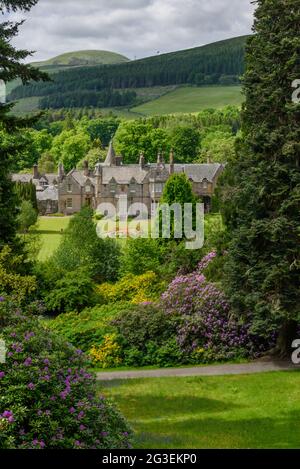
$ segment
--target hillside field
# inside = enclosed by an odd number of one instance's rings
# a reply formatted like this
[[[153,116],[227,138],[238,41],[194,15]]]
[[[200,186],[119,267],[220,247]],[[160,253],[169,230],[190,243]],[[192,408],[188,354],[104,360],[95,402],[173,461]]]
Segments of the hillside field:
[[[243,101],[243,97],[241,93],[241,86],[208,86],[206,87],[181,87],[157,99],[133,108],[130,111],[147,116],[168,114],[181,113],[191,113],[198,112],[204,109],[211,108],[217,109],[229,105],[241,105]]]
[[[144,88],[139,90],[140,96],[150,101],[132,108],[103,108],[99,109],[105,116],[114,115],[126,119],[135,119],[148,116],[181,113],[197,113],[204,109],[210,108],[219,109],[228,105],[242,105],[243,99],[240,86],[221,86],[191,87],[187,86],[174,89],[170,87],[164,87]],[[19,114],[28,113],[32,111],[38,111],[39,97],[32,97],[18,100],[14,109],[14,113]]]

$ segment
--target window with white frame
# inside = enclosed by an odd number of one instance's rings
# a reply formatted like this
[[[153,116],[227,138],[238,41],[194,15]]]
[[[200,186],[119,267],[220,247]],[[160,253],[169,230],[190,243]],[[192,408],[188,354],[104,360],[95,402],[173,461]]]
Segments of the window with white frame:
[[[67,201],[67,207],[68,209],[72,209],[73,207],[73,200],[70,198],[68,198]]]

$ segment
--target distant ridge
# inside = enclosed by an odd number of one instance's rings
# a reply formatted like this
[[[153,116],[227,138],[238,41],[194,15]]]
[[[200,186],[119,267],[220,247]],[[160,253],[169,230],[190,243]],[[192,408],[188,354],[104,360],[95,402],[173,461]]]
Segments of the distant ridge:
[[[34,62],[30,65],[41,68],[47,68],[56,67],[58,68],[63,67],[63,68],[83,66],[88,66],[107,65],[124,63],[129,61],[129,59],[123,55],[109,51],[97,50],[84,50],[78,51],[68,52],[57,56],[48,60],[38,62]]]

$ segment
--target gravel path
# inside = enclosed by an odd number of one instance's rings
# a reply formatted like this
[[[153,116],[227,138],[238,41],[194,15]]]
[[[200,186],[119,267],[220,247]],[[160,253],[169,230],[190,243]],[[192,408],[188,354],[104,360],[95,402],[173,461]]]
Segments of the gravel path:
[[[251,363],[241,364],[220,365],[196,367],[157,369],[153,370],[104,372],[97,373],[97,379],[102,381],[121,380],[125,379],[144,378],[177,377],[200,376],[211,376],[232,375],[247,374],[260,373],[274,371],[281,371],[300,370],[300,366],[296,366],[289,362],[256,361]]]

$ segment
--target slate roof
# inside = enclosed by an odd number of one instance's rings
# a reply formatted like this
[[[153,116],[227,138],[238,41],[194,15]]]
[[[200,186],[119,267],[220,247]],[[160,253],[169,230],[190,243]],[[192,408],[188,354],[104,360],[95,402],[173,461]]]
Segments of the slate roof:
[[[31,174],[13,174],[12,177],[13,182],[15,182],[30,183],[33,179],[33,175]]]
[[[37,192],[37,200],[40,201],[45,201],[49,200],[58,201],[58,189],[54,186],[50,186],[45,189],[45,190],[41,192]]]
[[[47,180],[49,185],[53,185],[56,181],[57,184],[58,175],[54,173],[49,173],[42,175],[37,179],[35,179],[31,173],[24,174],[14,173],[16,174],[12,174],[12,178],[13,182],[29,183],[32,182],[37,186],[40,184],[40,181]]]
[[[86,184],[87,180],[91,181],[94,185],[95,183],[94,177],[92,174],[88,176],[85,175],[83,170],[73,170],[67,175],[69,176],[73,176],[73,177],[79,184],[82,187]]]
[[[108,184],[113,178],[119,184],[129,184],[133,178],[138,184],[142,184],[144,180],[148,173],[148,171],[142,168],[138,165],[123,165],[121,166],[110,167],[102,166],[102,180],[103,184]]]
[[[183,167],[185,173],[188,178],[193,180],[196,183],[202,182],[205,179],[210,182],[213,182],[218,172],[224,167],[220,164],[214,163],[216,164],[190,164],[180,165],[176,164],[174,168],[176,173],[183,172]]]

